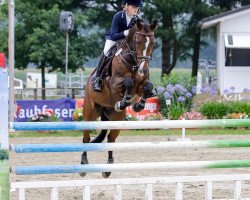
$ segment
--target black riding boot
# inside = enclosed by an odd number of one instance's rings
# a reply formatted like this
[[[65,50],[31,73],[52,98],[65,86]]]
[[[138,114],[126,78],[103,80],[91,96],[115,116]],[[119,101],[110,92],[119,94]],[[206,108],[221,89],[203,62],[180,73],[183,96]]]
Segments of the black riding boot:
[[[97,67],[95,76],[93,78],[93,89],[96,91],[100,92],[102,89],[103,83],[103,79],[101,77],[102,70],[104,66],[104,64],[106,57],[103,52],[101,55],[101,56],[100,60],[98,64],[98,67]]]

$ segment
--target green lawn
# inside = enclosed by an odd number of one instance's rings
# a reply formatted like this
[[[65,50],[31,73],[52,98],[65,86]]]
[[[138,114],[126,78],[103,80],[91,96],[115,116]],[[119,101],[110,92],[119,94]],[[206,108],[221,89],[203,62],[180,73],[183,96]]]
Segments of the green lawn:
[[[47,137],[51,136],[56,137],[77,137],[82,136],[82,131],[67,131],[45,132],[27,131],[23,132],[19,132],[11,133],[10,137]],[[245,135],[249,134],[250,136],[250,132],[249,129],[239,129],[241,130],[235,129],[223,129],[225,128],[219,129],[207,129],[203,128],[205,129],[187,129],[186,132],[187,135],[237,135],[237,134],[241,135]],[[121,130],[121,131],[120,135],[125,136],[139,136],[137,135],[144,136],[153,135],[160,136],[177,135],[181,136],[181,129],[168,129],[166,130]],[[91,135],[95,135],[98,131],[93,131],[95,132]]]
[[[1,193],[1,197],[0,199],[3,200],[8,200],[9,198],[9,168],[8,161],[4,160],[6,161],[0,161],[0,181]]]

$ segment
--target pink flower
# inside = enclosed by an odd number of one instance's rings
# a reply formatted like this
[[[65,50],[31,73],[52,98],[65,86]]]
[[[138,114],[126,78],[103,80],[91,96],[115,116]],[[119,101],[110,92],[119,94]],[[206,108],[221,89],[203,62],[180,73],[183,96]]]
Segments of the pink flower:
[[[181,115],[179,119],[180,119],[183,120],[181,119],[192,120],[201,120],[206,118],[201,114],[203,113],[197,112],[187,112],[185,113],[182,115]]]

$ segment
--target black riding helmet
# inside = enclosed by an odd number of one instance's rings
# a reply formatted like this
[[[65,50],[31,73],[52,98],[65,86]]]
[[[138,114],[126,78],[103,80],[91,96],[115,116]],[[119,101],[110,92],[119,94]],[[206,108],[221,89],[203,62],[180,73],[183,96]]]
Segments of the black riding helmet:
[[[122,4],[124,4],[125,6],[126,3],[130,5],[132,5],[138,7],[142,7],[142,0],[122,0]]]

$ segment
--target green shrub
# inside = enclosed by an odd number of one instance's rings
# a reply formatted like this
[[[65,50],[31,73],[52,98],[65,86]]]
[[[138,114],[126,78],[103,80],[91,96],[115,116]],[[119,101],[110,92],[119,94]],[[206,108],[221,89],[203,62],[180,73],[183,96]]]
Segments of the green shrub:
[[[249,102],[239,101],[235,101],[231,102],[209,102],[201,105],[199,109],[200,112],[209,119],[221,119],[227,115],[229,114],[238,113],[242,113],[247,115],[250,116],[250,104]]]
[[[81,108],[76,108],[73,112],[72,117],[73,121],[83,121],[84,120],[83,113],[83,109]]]
[[[227,103],[223,102],[211,102],[201,105],[200,109],[198,110],[208,119],[221,119],[226,115],[228,114],[230,109]]]
[[[162,86],[161,92],[159,96],[160,105],[161,105],[160,111],[163,116],[169,119],[175,120],[179,119],[180,116],[186,112],[189,111],[191,104],[193,95],[195,95],[190,91],[189,91],[183,86],[179,84],[174,85],[170,84],[168,84],[165,89]],[[166,102],[170,102],[166,104]]]
[[[7,150],[0,149],[0,159],[3,163],[3,160],[8,160],[9,158],[9,154]]]
[[[249,102],[239,101],[236,101],[232,102],[228,102],[229,109],[229,113],[244,113],[249,116],[250,116],[250,104]]]
[[[158,95],[161,107],[160,110],[161,114],[166,118],[176,120],[177,118],[178,120],[181,115],[190,110],[190,107],[192,103],[192,99],[194,94],[196,93],[196,89],[193,85],[194,81],[195,80],[190,77],[190,74],[188,75],[184,73],[179,74],[175,73],[170,74],[172,75],[164,76],[163,79],[163,85],[157,88],[159,95]],[[166,105],[166,101],[170,102],[168,103],[170,104]]]
[[[188,108],[184,106],[182,105],[184,104],[174,104],[170,106],[169,109],[169,119],[176,120],[178,120],[182,114],[186,113],[188,110]]]

